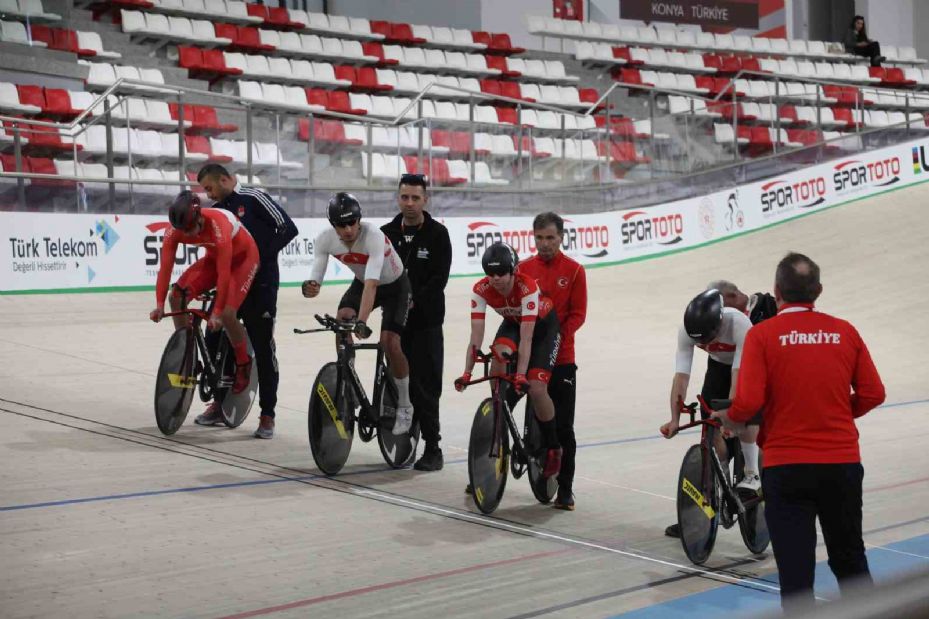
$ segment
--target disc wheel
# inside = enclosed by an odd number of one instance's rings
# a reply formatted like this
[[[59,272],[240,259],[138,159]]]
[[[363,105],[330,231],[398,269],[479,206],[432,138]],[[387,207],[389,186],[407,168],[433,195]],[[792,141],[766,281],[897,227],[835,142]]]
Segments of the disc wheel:
[[[524,439],[529,461],[528,466],[529,479],[532,491],[535,497],[540,503],[548,504],[556,494],[558,489],[557,476],[546,478],[542,475],[544,468],[544,459],[547,452],[542,434],[541,427],[536,417],[531,403],[527,398],[525,423],[526,431]]]
[[[172,435],[180,428],[187,416],[197,385],[197,348],[192,327],[186,327],[175,331],[170,337],[165,347],[158,369],[154,399],[154,407],[156,422],[159,429],[164,435]]]
[[[700,445],[693,445],[687,451],[682,463],[679,476],[677,494],[677,511],[683,549],[686,555],[694,564],[701,565],[709,558],[715,543],[719,520],[719,499],[716,478],[712,474],[704,484],[702,451]]]
[[[385,424],[379,424],[377,435],[380,450],[385,461],[393,468],[402,468],[408,466],[415,457],[420,435],[420,430],[418,422],[414,421],[408,432],[401,435],[394,435],[391,430],[393,424],[392,420],[387,428]],[[396,385],[386,368],[382,368],[384,382],[379,402],[374,403],[380,420],[386,420],[391,416],[395,417],[398,404],[398,394]]]
[[[492,398],[487,398],[480,404],[475,413],[470,434],[468,457],[468,471],[473,500],[480,511],[486,514],[492,513],[498,506],[502,498],[507,480],[509,449],[509,436],[501,422],[500,431],[496,433],[496,443],[491,456],[495,433],[495,417]]]
[[[252,346],[246,334],[246,343],[249,355],[252,359],[249,383],[247,387],[239,393],[234,393],[231,386],[235,383],[236,369],[236,362],[232,347],[225,332],[223,332],[221,346],[225,351],[225,362],[222,372],[221,387],[215,390],[215,398],[221,402],[224,424],[232,429],[241,425],[249,414],[255,401],[258,388],[258,379],[257,364]]]
[[[347,388],[344,382],[339,380],[337,363],[331,362],[323,366],[314,381],[308,407],[308,435],[311,451],[317,467],[326,475],[336,475],[342,468],[347,460],[353,441],[355,423],[354,412],[350,408],[343,393],[338,392]]]

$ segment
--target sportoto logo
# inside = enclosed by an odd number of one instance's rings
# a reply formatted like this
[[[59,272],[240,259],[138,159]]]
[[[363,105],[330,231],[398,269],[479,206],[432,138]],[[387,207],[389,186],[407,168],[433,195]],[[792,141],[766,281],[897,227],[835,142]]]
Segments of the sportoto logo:
[[[481,257],[486,247],[496,242],[505,242],[514,248],[518,255],[531,255],[536,253],[534,231],[530,229],[506,229],[493,222],[487,221],[477,221],[469,224],[466,240],[468,258],[472,260]],[[610,242],[608,225],[576,225],[570,220],[565,220],[564,234],[561,248],[567,255],[579,255],[589,258],[599,258],[607,256]]]
[[[621,228],[622,245],[624,249],[646,246],[656,243],[660,245],[673,245],[679,243],[683,240],[684,227],[683,216],[677,213],[665,215],[654,216],[644,211],[632,211],[622,215],[623,222]]]
[[[774,216],[798,208],[802,209],[815,207],[825,202],[826,188],[826,181],[823,176],[802,179],[795,182],[779,179],[761,185],[761,196],[762,214],[766,217]]]
[[[149,267],[159,267],[161,260],[161,252],[165,230],[171,226],[168,222],[156,222],[145,226],[150,233],[143,238],[143,248],[146,255],[145,265]],[[203,248],[196,245],[178,244],[175,256],[175,267],[192,264],[200,258]],[[153,274],[157,274],[157,270]]]
[[[837,163],[834,167],[833,181],[836,192],[840,194],[858,191],[871,187],[884,187],[892,185],[900,181],[901,164],[899,157],[894,156],[874,161],[847,160]]]

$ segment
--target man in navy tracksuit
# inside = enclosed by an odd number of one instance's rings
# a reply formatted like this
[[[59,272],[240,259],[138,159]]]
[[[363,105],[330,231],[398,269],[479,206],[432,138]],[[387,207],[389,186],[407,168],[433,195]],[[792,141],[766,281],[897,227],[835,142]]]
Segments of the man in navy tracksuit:
[[[222,208],[236,215],[255,240],[260,256],[260,267],[249,292],[239,311],[254,349],[259,381],[260,422],[254,437],[269,439],[273,437],[279,375],[273,333],[280,279],[277,254],[298,234],[296,226],[284,210],[263,190],[240,186],[224,167],[216,164],[207,164],[198,173],[198,181],[217,208]],[[212,425],[223,422],[220,406],[215,401],[195,421],[201,425]]]

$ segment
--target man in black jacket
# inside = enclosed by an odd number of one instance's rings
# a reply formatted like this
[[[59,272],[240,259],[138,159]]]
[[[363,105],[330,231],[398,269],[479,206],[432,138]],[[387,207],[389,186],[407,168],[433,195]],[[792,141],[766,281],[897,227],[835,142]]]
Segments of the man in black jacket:
[[[440,447],[439,401],[442,389],[442,373],[444,354],[443,326],[445,314],[445,290],[451,267],[451,244],[447,229],[424,210],[428,202],[426,176],[419,174],[405,174],[399,179],[398,202],[401,213],[381,228],[393,244],[407,270],[412,289],[412,305],[401,341],[403,350],[410,364],[410,396],[414,409],[414,420],[419,422],[425,445],[423,456],[415,463],[414,468],[423,471],[438,471],[443,467],[443,457]]]
[[[260,256],[259,270],[248,294],[239,311],[254,349],[258,372],[260,417],[259,426],[253,435],[257,438],[269,439],[273,437],[279,375],[273,332],[277,306],[277,298],[280,280],[278,261],[278,254],[298,233],[296,226],[284,210],[265,192],[259,189],[242,187],[222,165],[208,164],[199,171],[198,180],[210,199],[216,202],[215,207],[224,209],[236,215],[255,240]],[[194,421],[201,425],[214,425],[222,422],[222,414],[218,403],[214,402]]]

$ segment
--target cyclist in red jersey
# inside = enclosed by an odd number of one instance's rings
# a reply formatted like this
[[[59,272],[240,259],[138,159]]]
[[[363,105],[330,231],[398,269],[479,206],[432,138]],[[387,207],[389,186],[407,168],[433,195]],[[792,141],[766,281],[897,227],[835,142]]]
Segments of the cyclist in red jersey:
[[[546,443],[547,451],[543,474],[546,478],[557,475],[560,469],[562,452],[556,431],[554,406],[547,389],[557,355],[561,337],[557,317],[550,300],[540,294],[539,287],[534,279],[517,271],[518,257],[509,245],[497,242],[488,247],[482,259],[483,271],[488,275],[474,284],[471,302],[471,337],[466,356],[464,374],[455,381],[455,389],[462,392],[470,380],[475,361],[474,354],[483,344],[486,309],[488,305],[504,318],[491,347],[495,359],[491,366],[493,374],[503,374],[505,361],[503,355],[517,353],[517,364],[514,385],[516,393],[511,395],[511,407],[521,394],[529,394]]]
[[[232,213],[219,209],[201,208],[199,197],[191,191],[182,191],[168,210],[171,227],[167,229],[163,240],[162,258],[156,285],[156,308],[150,312],[150,319],[157,323],[163,318],[165,301],[178,244],[197,245],[206,247],[206,254],[184,272],[177,282],[172,286],[169,301],[172,312],[183,308],[183,303],[215,287],[217,294],[208,323],[209,329],[215,331],[225,328],[235,353],[237,367],[233,393],[240,393],[248,386],[252,360],[248,352],[245,331],[236,316],[239,307],[245,298],[257,271],[259,255],[254,240]],[[186,326],[186,316],[173,316],[175,329]]]

